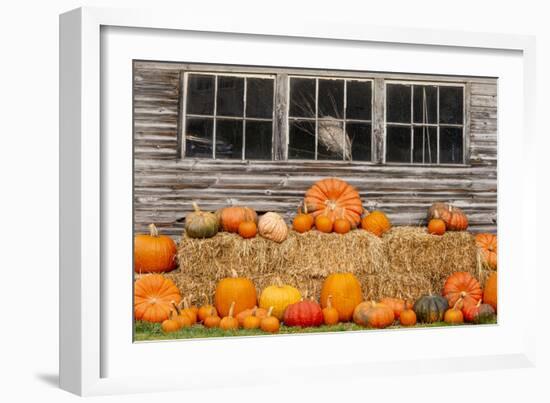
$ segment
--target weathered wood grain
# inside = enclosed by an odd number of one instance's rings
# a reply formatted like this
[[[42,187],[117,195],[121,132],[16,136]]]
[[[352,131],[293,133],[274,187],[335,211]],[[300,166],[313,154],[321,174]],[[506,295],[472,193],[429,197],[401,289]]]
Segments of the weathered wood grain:
[[[181,95],[180,71],[187,64],[148,62],[136,62],[134,72],[134,215],[136,232],[145,231],[148,223],[155,222],[162,232],[178,237],[183,229],[183,218],[191,209],[191,201],[197,201],[205,210],[214,210],[229,204],[247,204],[260,212],[277,210],[290,222],[307,188],[317,180],[329,176],[341,177],[357,188],[366,208],[385,210],[395,225],[423,225],[427,208],[433,201],[448,201],[464,209],[469,217],[472,231],[495,231],[497,218],[497,81],[489,78],[423,77],[427,80],[464,82],[468,91],[465,122],[468,138],[465,142],[468,158],[465,166],[382,165],[384,141],[383,119],[376,118],[383,115],[383,77],[394,79],[418,78],[418,76],[380,73],[361,75],[373,79],[374,96],[373,115],[373,163],[333,162],[316,161],[306,162],[286,161],[286,103],[276,99],[275,125],[280,136],[274,136],[275,161],[237,161],[181,159],[180,117]],[[358,73],[337,73],[341,76],[357,77]],[[297,69],[302,75],[308,72]]]

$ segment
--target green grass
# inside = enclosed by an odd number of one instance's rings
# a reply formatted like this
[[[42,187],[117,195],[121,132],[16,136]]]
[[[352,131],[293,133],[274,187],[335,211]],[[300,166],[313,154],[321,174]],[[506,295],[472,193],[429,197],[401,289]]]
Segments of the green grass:
[[[241,329],[228,331],[225,331],[218,328],[207,329],[201,325],[195,325],[191,327],[182,329],[176,332],[170,333],[164,333],[161,328],[160,324],[138,321],[134,325],[134,341],[140,341],[163,340],[201,338],[241,336],[267,335],[268,334],[258,329],[254,330]],[[308,328],[290,327],[282,325],[278,334],[294,334],[332,332],[338,332],[358,330],[374,331],[378,329],[364,328],[353,323],[342,323],[332,326],[324,326]],[[451,325],[444,322],[438,322],[429,324],[417,324],[413,328],[437,327],[460,326],[473,326],[469,324],[457,325]],[[396,325],[386,329],[403,329],[404,327]]]

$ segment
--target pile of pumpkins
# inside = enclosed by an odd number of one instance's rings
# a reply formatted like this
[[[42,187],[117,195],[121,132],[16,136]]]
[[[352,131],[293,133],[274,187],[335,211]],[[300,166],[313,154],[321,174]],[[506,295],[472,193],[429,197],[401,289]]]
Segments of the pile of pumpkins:
[[[391,228],[391,224],[387,216],[381,211],[366,212],[356,189],[343,180],[336,178],[326,178],[315,183],[306,193],[303,203],[293,221],[292,227],[296,232],[303,233],[311,230],[315,227],[319,232],[344,234],[354,229],[360,227],[379,236]],[[194,211],[186,216],[185,221],[186,236],[193,238],[206,238],[213,237],[220,230],[235,233],[246,239],[254,237],[258,234],[263,237],[278,243],[282,242],[288,237],[289,229],[283,217],[276,212],[268,212],[259,217],[252,208],[244,206],[234,206],[223,208],[214,213],[201,211],[197,204],[193,203]]]
[[[281,322],[287,326],[314,327],[352,321],[362,327],[385,328],[397,322],[404,326],[411,326],[420,323],[446,322],[450,324],[469,322],[479,324],[495,321],[497,305],[497,272],[491,273],[484,290],[472,275],[466,272],[456,272],[446,280],[441,295],[424,295],[413,304],[398,298],[384,298],[379,301],[364,301],[360,283],[353,273],[333,273],[326,278],[321,289],[320,301],[303,298],[298,289],[281,283],[265,287],[258,300],[254,283],[248,278],[240,277],[234,272],[232,276],[219,281],[216,287],[213,305],[206,301],[201,307],[189,306],[188,301],[182,298],[175,284],[160,274],[152,274],[141,277],[135,282],[134,319],[160,323],[164,332],[170,332],[199,323],[208,328],[216,327],[223,330],[248,329],[260,329],[266,332],[275,333],[279,331]]]

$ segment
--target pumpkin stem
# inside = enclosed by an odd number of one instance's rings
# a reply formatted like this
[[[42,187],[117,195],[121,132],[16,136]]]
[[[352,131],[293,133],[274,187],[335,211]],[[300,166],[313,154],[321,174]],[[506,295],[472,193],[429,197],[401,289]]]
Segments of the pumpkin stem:
[[[433,216],[434,217],[432,218],[439,219],[439,212],[436,210],[435,209]]]
[[[231,301],[233,302],[231,303],[228,315],[228,317],[233,317],[233,314],[235,305],[235,301]]]
[[[150,232],[150,236],[153,237],[158,237],[159,235],[158,230],[155,225],[156,224],[150,223],[148,227]]]
[[[276,284],[278,287],[282,287],[283,285],[281,278],[278,275],[275,279]]]
[[[463,296],[462,294],[466,294],[463,292],[461,294],[461,297],[457,299],[457,300],[453,306],[452,310],[458,310],[457,307],[459,303],[463,301]]]
[[[332,307],[332,295],[329,295],[327,298],[327,308],[331,309]]]
[[[200,209],[197,203],[193,201],[192,204],[193,208],[196,213],[199,213],[200,211]]]
[[[308,214],[307,203],[306,204],[304,200],[303,205],[303,210],[304,214]]]
[[[174,307],[176,313],[179,315],[180,314],[180,310],[178,306],[175,301],[172,300],[171,303]],[[172,314],[174,311],[171,311]]]
[[[189,303],[187,298],[183,298],[183,305],[184,309],[189,309]]]
[[[214,316],[214,307],[211,307],[210,312],[210,316]]]
[[[235,269],[231,269],[231,275],[233,278],[237,278],[238,276],[238,275]]]
[[[273,307],[274,306],[270,306],[270,307],[267,313],[267,317],[270,317],[272,315]]]
[[[206,293],[203,292],[202,295],[204,299],[204,305],[209,305],[210,303],[209,299]]]

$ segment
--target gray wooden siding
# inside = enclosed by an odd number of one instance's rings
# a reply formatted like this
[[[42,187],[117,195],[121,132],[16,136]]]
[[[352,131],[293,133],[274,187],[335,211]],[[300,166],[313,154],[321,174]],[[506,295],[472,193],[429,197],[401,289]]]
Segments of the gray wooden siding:
[[[156,223],[163,233],[180,236],[183,228],[183,217],[191,208],[191,201],[197,201],[204,210],[214,210],[229,204],[245,204],[260,212],[277,211],[290,220],[294,214],[307,188],[323,177],[336,176],[346,180],[358,189],[367,209],[384,209],[396,225],[419,224],[424,222],[427,207],[434,201],[448,201],[464,209],[468,215],[473,231],[496,231],[497,207],[497,81],[493,79],[461,78],[471,88],[466,107],[470,137],[467,143],[469,161],[465,166],[444,167],[440,166],[382,165],[341,162],[309,162],[277,161],[258,162],[180,159],[178,137],[181,65],[136,62],[134,73],[134,155],[135,159],[134,182],[134,200],[135,232],[142,232],[150,222]]]

